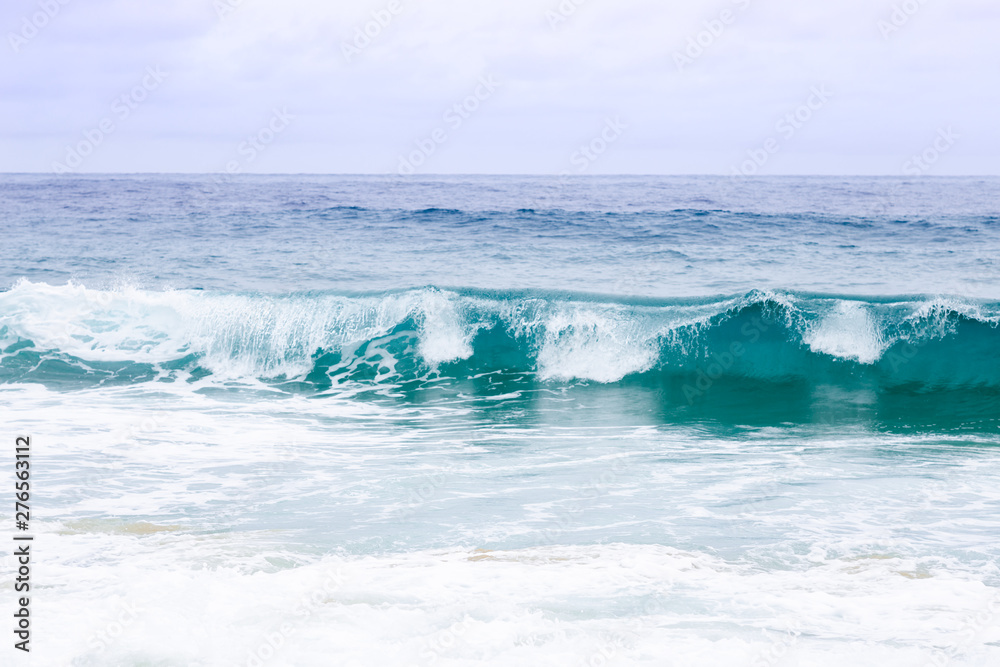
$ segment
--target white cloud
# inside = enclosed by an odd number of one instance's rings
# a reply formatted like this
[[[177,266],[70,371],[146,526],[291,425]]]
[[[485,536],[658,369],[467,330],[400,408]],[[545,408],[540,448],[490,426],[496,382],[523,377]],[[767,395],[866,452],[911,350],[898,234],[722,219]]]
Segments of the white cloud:
[[[999,7],[987,0],[927,0],[886,38],[877,23],[890,18],[898,1],[731,0],[680,2],[587,0],[553,27],[546,12],[559,12],[560,0],[398,0],[401,9],[349,63],[342,49],[367,22],[385,15],[390,1],[243,0],[222,20],[213,0],[150,3],[137,0],[70,0],[15,52],[8,42],[39,9],[38,1],[17,0],[0,9],[4,40],[0,53],[0,171],[46,171],[107,114],[112,100],[136,86],[147,66],[160,64],[171,76],[81,166],[84,171],[220,171],[247,136],[259,130],[276,107],[288,107],[297,120],[246,169],[255,171],[390,172],[412,145],[442,123],[442,113],[469,94],[479,76],[492,73],[503,84],[426,163],[424,172],[484,172],[555,173],[566,168],[572,153],[613,115],[627,119],[630,129],[587,172],[724,173],[774,131],[774,124],[817,84],[829,84],[837,96],[767,163],[764,173],[893,173],[942,126],[955,126],[963,138],[935,167],[935,173],[995,173],[1000,131],[996,128]],[[679,73],[674,56],[713,25],[724,9],[735,17],[693,61]]]

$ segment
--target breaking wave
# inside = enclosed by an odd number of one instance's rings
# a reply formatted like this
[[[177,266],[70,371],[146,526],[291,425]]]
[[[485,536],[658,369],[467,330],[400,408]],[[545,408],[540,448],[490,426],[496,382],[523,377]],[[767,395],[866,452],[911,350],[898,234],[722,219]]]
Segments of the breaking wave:
[[[299,293],[282,295],[198,291],[95,290],[76,284],[57,286],[22,281],[0,295],[0,383],[40,382],[53,387],[161,381],[257,380],[272,383],[294,382],[321,389],[340,383],[380,384],[446,377],[470,377],[493,372],[527,373],[546,383],[618,383],[648,377],[696,385],[725,377],[774,382],[801,381],[835,384],[861,383],[883,389],[904,387],[917,391],[1000,387],[1000,304],[952,297],[852,297],[756,291],[747,294],[694,299],[627,299],[556,292],[498,292],[428,287],[374,294]]]

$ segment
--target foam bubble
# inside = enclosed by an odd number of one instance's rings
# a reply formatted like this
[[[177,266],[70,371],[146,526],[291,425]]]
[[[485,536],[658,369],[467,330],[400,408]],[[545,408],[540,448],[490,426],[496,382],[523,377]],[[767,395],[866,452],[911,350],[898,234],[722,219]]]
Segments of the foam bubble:
[[[542,379],[582,379],[603,382],[615,382],[631,374],[643,372],[651,368],[657,357],[656,338],[647,331],[642,331],[637,322],[612,311],[599,312],[589,308],[577,307],[563,309],[553,315],[545,324],[545,337],[537,358],[539,374]]]
[[[418,349],[422,357],[431,365],[469,358],[473,352],[471,341],[474,332],[468,329],[456,306],[456,300],[449,295],[437,291],[422,294],[419,305],[423,320],[422,334]]]
[[[46,638],[37,656],[48,664],[229,664],[233,665],[564,664],[661,664],[665,654],[680,664],[811,664],[824,667],[846,663],[889,667],[913,665],[945,646],[955,665],[973,664],[971,657],[999,659],[1000,648],[984,643],[1000,638],[991,618],[1000,605],[981,582],[954,576],[939,577],[902,558],[890,556],[831,559],[820,553],[807,568],[761,570],[753,565],[662,546],[620,544],[547,547],[502,551],[450,549],[369,556],[332,556],[306,562],[283,552],[260,558],[270,548],[265,534],[223,539],[174,534],[88,536],[80,533],[60,536],[46,554],[61,565],[50,573],[50,594],[39,597],[39,630]],[[961,644],[963,617],[977,640]],[[92,611],[84,620],[75,611],[83,605]]]
[[[832,311],[825,314],[803,334],[803,341],[812,351],[826,354],[843,359],[853,360],[865,364],[871,364],[877,361],[889,346],[878,326],[864,305],[853,301],[838,301]]]

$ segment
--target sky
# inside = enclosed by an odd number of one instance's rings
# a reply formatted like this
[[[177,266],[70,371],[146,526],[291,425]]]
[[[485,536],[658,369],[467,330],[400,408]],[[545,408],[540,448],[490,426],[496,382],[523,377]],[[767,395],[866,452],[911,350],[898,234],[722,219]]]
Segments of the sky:
[[[5,0],[0,18],[0,172],[89,172],[652,174],[832,174],[929,175],[1000,174],[1000,38],[1000,2],[990,0],[386,0]]]

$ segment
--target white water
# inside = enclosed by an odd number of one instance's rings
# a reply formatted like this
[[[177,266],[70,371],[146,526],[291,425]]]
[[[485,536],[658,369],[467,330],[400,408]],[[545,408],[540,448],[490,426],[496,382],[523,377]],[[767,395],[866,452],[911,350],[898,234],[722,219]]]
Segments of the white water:
[[[56,393],[37,386],[6,386],[0,392],[3,422],[11,433],[31,433],[37,499],[33,665],[589,665],[859,665],[910,667],[947,659],[949,665],[994,665],[1000,658],[1000,611],[995,537],[1000,531],[1000,464],[992,437],[875,436],[862,429],[757,428],[717,436],[696,428],[636,424],[635,415],[652,396],[634,395],[620,404],[604,401],[599,422],[554,395],[539,404],[532,429],[493,421],[471,403],[411,406],[337,398],[211,397],[180,384]],[[0,608],[13,605],[10,550],[1,553]]]

